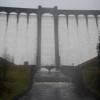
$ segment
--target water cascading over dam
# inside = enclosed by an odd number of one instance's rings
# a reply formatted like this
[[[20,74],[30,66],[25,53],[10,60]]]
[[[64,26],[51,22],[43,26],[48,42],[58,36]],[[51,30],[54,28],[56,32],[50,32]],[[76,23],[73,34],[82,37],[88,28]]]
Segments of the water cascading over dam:
[[[97,56],[97,48],[98,38],[100,31],[100,11],[75,11],[59,10],[55,7],[56,8],[43,8],[39,7],[39,9],[35,9],[15,8],[0,7],[0,57],[4,57],[5,54],[9,57],[12,62],[12,59],[15,64],[24,64],[25,61],[27,61],[32,65],[50,66],[53,65],[77,65],[89,60]]]

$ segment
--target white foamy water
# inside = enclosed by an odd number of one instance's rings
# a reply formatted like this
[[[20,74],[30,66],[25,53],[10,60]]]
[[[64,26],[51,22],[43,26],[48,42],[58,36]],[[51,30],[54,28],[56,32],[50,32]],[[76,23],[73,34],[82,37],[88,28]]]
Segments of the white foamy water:
[[[58,26],[59,32],[58,30],[59,38],[59,47],[60,55],[61,65],[68,65],[72,64],[71,60],[70,59],[70,52],[69,54],[70,50],[70,49],[69,45],[70,47],[69,42],[69,34],[68,29],[66,16],[64,15],[59,15],[59,22]]]
[[[16,52],[16,44],[17,40],[16,42],[17,38],[16,40],[17,32],[16,34],[17,30],[17,14],[15,13],[11,13],[9,16],[8,24],[6,33],[5,38],[6,40],[5,41],[6,45],[5,43],[6,46],[7,54],[10,58],[10,60],[12,60],[16,58],[15,54]]]
[[[5,46],[5,37],[7,25],[7,18],[6,14],[7,16],[6,12],[2,12],[1,14],[0,12],[0,56],[3,57],[4,56]]]
[[[97,56],[97,49],[96,49],[98,41],[98,31],[100,34],[100,16],[98,16],[98,27],[97,29],[96,21],[95,17],[93,15],[89,15],[88,17],[88,21],[86,24],[86,19],[84,15],[78,15],[78,26],[77,23],[75,15],[69,15],[68,17],[68,23],[67,20],[67,19],[65,15],[60,15],[58,16],[59,22],[58,26],[59,44],[59,52],[61,63],[61,65],[77,65],[82,63]],[[22,64],[26,61],[28,61],[30,65],[31,64],[36,64],[37,44],[37,15],[33,14],[30,14],[29,17],[29,23],[27,23],[27,15],[23,13],[22,12],[19,16],[19,21],[17,24],[17,14],[15,13],[10,13],[8,22],[8,26],[7,23],[7,15],[5,12],[1,12],[3,13],[0,13],[0,57],[4,57],[5,52],[12,62],[13,59],[15,64]],[[48,14],[49,15],[45,14],[42,16],[41,31],[42,29],[41,36],[41,65],[55,65],[55,54],[54,27],[54,18],[52,15]],[[67,27],[67,22],[68,24],[68,26]],[[88,22],[88,27],[87,25]]]
[[[97,16],[98,20],[98,30],[100,34],[100,15]]]
[[[90,59],[96,56],[97,56],[97,51],[96,47],[97,49],[98,37],[98,31],[95,17],[93,16],[95,15],[88,15],[88,30],[89,38],[88,37],[89,44],[89,50],[90,48],[89,55],[90,55],[89,58]]]
[[[86,19],[84,15],[79,15],[78,18],[78,32],[79,44],[80,58],[79,62],[81,63],[86,61],[89,60],[89,51],[90,53],[89,44],[89,36],[87,26]]]
[[[30,14],[29,19],[28,29],[27,36],[27,62],[28,60],[30,64],[36,64],[36,58],[37,54],[36,56],[37,50],[37,15],[33,14]]]
[[[17,64],[23,64],[25,60],[26,62],[27,58],[27,51],[26,53],[27,49],[27,18],[26,14],[22,13],[19,15],[19,19],[18,26],[16,40],[17,38],[16,51],[16,59],[15,59]]]
[[[42,33],[41,46],[42,50],[41,48],[41,64],[44,65],[54,65],[55,63],[55,50],[53,49],[55,49],[54,45],[55,47],[54,42],[54,19],[52,15],[43,15],[42,18]]]
[[[78,32],[76,19],[74,15],[69,15],[68,18],[68,24],[69,38],[69,44],[68,48],[71,49],[69,51],[70,55],[69,58],[71,62],[72,65],[77,65],[78,62],[79,64],[79,53],[80,55],[79,47],[79,43]]]

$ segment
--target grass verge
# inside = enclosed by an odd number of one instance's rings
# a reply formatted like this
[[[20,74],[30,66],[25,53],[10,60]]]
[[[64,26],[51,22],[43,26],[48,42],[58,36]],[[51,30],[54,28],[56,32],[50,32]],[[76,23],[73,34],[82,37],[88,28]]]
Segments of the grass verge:
[[[84,65],[84,67],[82,71],[83,77],[84,82],[87,88],[88,87],[91,91],[92,92],[96,94],[96,95],[100,97],[100,64],[99,64],[97,59],[95,60],[94,61]]]
[[[3,85],[5,86],[5,89],[3,89],[2,94],[2,98],[0,98],[0,100],[12,100],[14,96],[18,95],[22,93],[28,88],[30,81],[31,68],[30,68],[26,66],[21,66],[12,65],[8,66],[8,68],[6,74],[6,80],[3,81]]]

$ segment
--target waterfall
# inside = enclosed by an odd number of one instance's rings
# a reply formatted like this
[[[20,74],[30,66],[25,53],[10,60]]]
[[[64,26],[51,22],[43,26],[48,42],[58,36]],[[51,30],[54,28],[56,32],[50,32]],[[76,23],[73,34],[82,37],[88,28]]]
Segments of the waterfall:
[[[58,27],[59,41],[59,54],[60,52],[59,56],[60,54],[61,65],[70,65],[71,64],[71,60],[69,59],[70,55],[69,51],[70,53],[69,44],[69,35],[68,30],[67,26],[68,28],[67,24],[67,20],[65,15],[59,15],[58,18],[59,18],[58,22],[59,20]]]
[[[36,64],[36,49],[37,45],[36,47],[37,39],[37,16],[34,14],[30,14],[29,17],[29,23],[27,23],[27,15],[23,13],[20,14],[19,19],[18,26],[17,23],[17,14],[15,13],[10,13],[8,23],[8,25],[5,37],[4,38],[5,42],[3,41],[5,44],[5,48],[7,49],[7,53],[10,58],[10,59],[15,61],[14,63],[18,64],[22,64],[26,61],[30,62],[28,63],[31,64]],[[4,16],[3,20],[5,18]],[[4,25],[6,25],[5,23]],[[1,41],[0,43],[2,43]],[[4,21],[3,22],[4,24]]]
[[[17,35],[16,40],[17,38],[16,50],[17,48],[16,53],[16,64],[23,64],[26,60],[27,62],[27,44],[28,46],[27,41],[27,17],[25,13],[20,13],[19,18],[18,26]]]
[[[54,65],[55,63],[55,50],[54,47],[55,49],[54,45],[55,47],[54,42],[54,19],[52,15],[48,14],[49,15],[45,14],[42,16],[42,35],[41,39],[42,37],[41,42],[41,61],[42,65]]]
[[[17,23],[17,14],[12,12],[13,13],[10,13],[8,21],[8,25],[5,39],[6,39],[6,43],[7,55],[8,53],[9,58],[11,61],[15,59],[16,43],[16,37]]]
[[[6,33],[7,21],[7,13],[5,12],[0,12],[0,57],[3,57],[5,52],[5,37]]]
[[[27,57],[30,64],[32,64],[36,65],[36,57],[37,43],[37,15],[33,13],[29,15],[29,22],[28,26],[27,39]]]
[[[80,54],[80,64],[88,60],[89,60],[89,51],[90,53],[89,48],[89,40],[88,36],[89,38],[88,33],[87,26],[86,19],[84,15],[79,15],[78,18],[78,32],[79,40],[79,44],[80,48],[79,46]]]
[[[97,16],[98,20],[98,27],[99,37],[100,35],[100,15]]]
[[[75,15],[68,15],[68,21],[67,18],[65,15],[59,15],[58,18],[58,32],[59,48],[59,52],[61,63],[61,65],[77,65],[87,61],[97,56],[97,49],[98,37],[98,33],[100,33],[100,15],[98,15],[98,19],[97,23],[94,15],[89,15],[87,16],[88,22],[86,19],[85,15],[78,15],[78,24]],[[29,14],[29,18],[27,21],[27,14],[23,13],[21,13],[20,12],[18,24],[17,21],[17,13],[12,12],[11,14],[10,12],[8,19],[8,24],[7,21],[7,13],[5,12],[0,12],[0,57],[4,57],[4,54],[7,53],[7,54],[10,58],[11,61],[14,60],[14,63],[17,64],[22,64],[26,61],[30,62],[28,63],[36,65],[37,47],[37,15],[33,13]],[[42,15],[41,32],[41,65],[55,65],[55,41],[54,23],[54,19],[53,15],[49,14],[44,14]],[[97,28],[97,24],[98,22],[98,26]]]
[[[94,16],[95,15],[88,15],[88,26],[89,40],[88,38],[89,42],[89,48],[90,50],[89,55],[90,55],[89,59],[93,58],[97,56],[97,51],[96,47],[97,49],[98,38],[98,34],[97,27],[96,20]]]
[[[71,65],[77,65],[79,61],[80,57],[79,59],[79,51],[80,53],[79,49],[79,45],[78,36],[77,23],[75,15],[69,15],[68,18],[68,24],[69,38],[69,44],[68,48],[70,49],[69,52],[70,56],[69,57],[70,62],[71,60]]]

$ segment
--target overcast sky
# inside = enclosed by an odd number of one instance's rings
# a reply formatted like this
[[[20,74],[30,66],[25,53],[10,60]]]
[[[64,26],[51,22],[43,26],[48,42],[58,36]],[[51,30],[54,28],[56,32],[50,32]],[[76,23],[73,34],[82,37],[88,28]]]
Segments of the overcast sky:
[[[71,9],[79,9],[94,10],[100,10],[100,0],[0,0],[0,6],[6,6],[13,7],[17,7],[32,8],[37,8],[38,5],[42,5],[44,7],[51,7],[58,6],[59,9],[68,9],[66,10]]]

